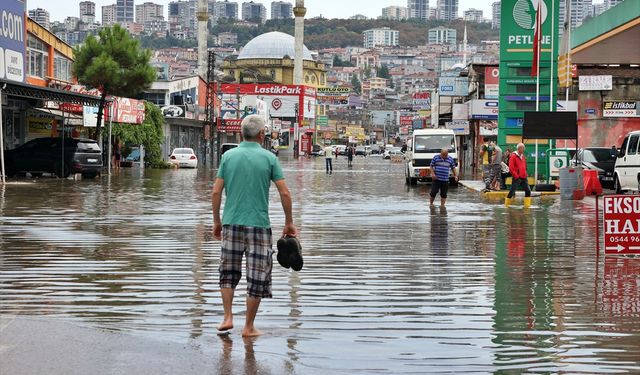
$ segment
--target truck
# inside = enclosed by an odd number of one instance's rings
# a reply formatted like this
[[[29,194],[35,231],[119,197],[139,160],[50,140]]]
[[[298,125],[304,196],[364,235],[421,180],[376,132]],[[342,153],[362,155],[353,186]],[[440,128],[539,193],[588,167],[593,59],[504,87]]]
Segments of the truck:
[[[434,156],[440,153],[443,148],[449,149],[449,154],[457,164],[458,160],[457,155],[456,137],[452,129],[416,129],[413,134],[407,145],[408,149],[406,156],[406,164],[405,173],[406,183],[410,185],[416,185],[418,181],[431,183],[432,179],[430,164]],[[455,186],[456,182],[452,175],[449,183]],[[456,174],[458,174],[458,168],[456,165]]]

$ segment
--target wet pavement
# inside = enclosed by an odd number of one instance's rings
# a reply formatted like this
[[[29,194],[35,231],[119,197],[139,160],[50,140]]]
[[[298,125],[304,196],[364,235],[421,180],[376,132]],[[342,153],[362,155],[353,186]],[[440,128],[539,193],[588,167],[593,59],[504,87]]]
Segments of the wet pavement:
[[[538,199],[528,211],[516,205],[507,209],[464,188],[452,189],[446,209],[428,207],[428,186],[405,187],[402,166],[375,157],[357,158],[353,169],[346,169],[346,158],[334,163],[334,175],[325,175],[323,158],[282,161],[294,200],[294,218],[300,229],[306,267],[298,273],[274,266],[274,299],[263,301],[256,325],[266,334],[254,340],[243,340],[239,335],[244,316],[244,281],[236,296],[236,330],[227,339],[215,336],[215,327],[223,314],[217,283],[218,243],[211,238],[211,174],[203,170],[128,170],[110,178],[80,181],[41,179],[32,184],[7,185],[0,193],[0,373],[77,373],[110,374],[139,373],[230,374],[515,373],[527,372],[572,373],[640,372],[640,259],[596,259],[595,206],[586,202],[569,202],[554,198]],[[272,189],[271,218],[277,234],[284,220],[276,192]],[[99,361],[68,365],[83,348]],[[39,363],[28,351],[45,353]]]

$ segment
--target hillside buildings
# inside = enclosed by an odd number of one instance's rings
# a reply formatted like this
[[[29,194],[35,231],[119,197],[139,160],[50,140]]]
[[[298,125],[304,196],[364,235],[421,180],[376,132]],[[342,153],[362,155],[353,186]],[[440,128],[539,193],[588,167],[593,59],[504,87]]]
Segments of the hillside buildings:
[[[292,3],[283,1],[275,1],[271,3],[271,19],[289,19],[293,18],[293,7]]]
[[[385,27],[386,28],[373,29],[367,30],[363,32],[364,48],[373,48],[377,46],[399,46],[399,31],[395,30]]]
[[[429,18],[429,0],[408,0],[407,5],[409,18],[413,19],[417,19],[426,20]]]

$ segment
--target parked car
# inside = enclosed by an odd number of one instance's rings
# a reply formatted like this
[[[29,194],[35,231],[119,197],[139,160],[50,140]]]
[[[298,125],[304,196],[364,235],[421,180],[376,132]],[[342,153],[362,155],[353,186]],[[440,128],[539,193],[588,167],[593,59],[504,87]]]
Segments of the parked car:
[[[365,156],[367,155],[367,151],[365,146],[357,146],[355,149],[355,155],[358,156],[358,155]]]
[[[380,145],[376,144],[372,144],[370,147],[370,153],[373,155],[379,154],[381,153],[381,149]]]
[[[130,153],[125,159],[126,162],[131,162],[131,163],[140,161],[140,151],[138,147],[133,147]]]
[[[618,152],[618,156],[616,160],[614,171],[614,188],[618,194],[627,191],[640,191],[640,131],[633,131],[628,133],[623,142],[621,147]]]
[[[324,156],[324,147],[320,145],[316,144],[314,145],[313,145],[311,153],[312,156]]]
[[[597,170],[600,182],[603,187],[613,187],[614,183],[614,174],[615,164],[617,157],[617,153],[615,149],[603,147],[591,147],[578,150],[575,157],[572,161],[574,165],[583,167],[584,169]]]
[[[172,151],[169,160],[170,163],[175,164],[182,168],[184,167],[191,168],[196,168],[198,161],[194,151],[190,148],[177,148]]]
[[[400,147],[390,147],[386,149],[383,155],[384,159],[390,159],[391,157],[391,155],[403,155]]]
[[[238,147],[238,144],[234,143],[225,143],[221,144],[221,152],[220,154],[221,156],[226,152],[236,147]]]
[[[338,145],[334,148],[339,151],[338,152],[339,155],[345,155],[346,153],[346,146],[344,145]]]
[[[7,176],[13,176],[17,173],[29,173],[36,178],[44,173],[52,173],[61,178],[66,178],[72,173],[80,173],[86,178],[94,178],[102,171],[102,153],[97,141],[88,139],[68,138],[63,139],[55,137],[47,137],[34,139],[14,149],[5,151],[5,167]]]

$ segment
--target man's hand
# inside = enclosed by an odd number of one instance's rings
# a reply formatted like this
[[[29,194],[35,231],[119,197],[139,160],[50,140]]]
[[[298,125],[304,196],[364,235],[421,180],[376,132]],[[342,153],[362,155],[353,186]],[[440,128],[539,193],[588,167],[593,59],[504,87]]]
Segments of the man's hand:
[[[216,240],[221,240],[222,238],[222,224],[220,223],[214,223],[213,233]]]
[[[293,223],[289,224],[286,224],[283,230],[283,237],[288,236],[293,237],[297,237],[298,233],[298,231],[296,227]]]

